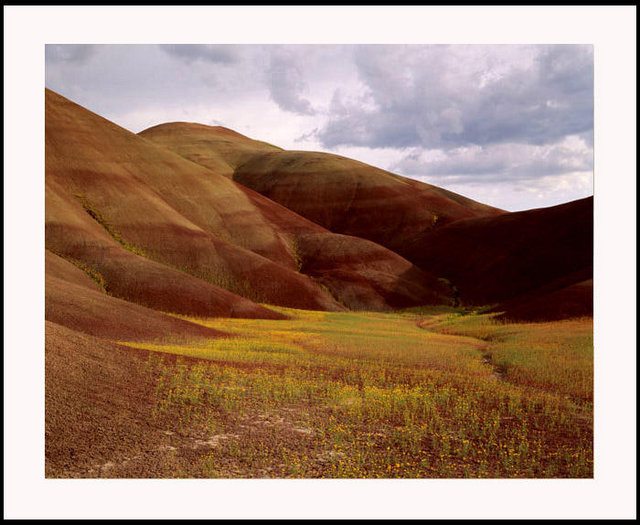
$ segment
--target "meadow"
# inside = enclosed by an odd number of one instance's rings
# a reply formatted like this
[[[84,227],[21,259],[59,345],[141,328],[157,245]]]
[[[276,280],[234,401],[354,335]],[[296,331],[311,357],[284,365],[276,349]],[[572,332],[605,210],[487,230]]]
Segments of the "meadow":
[[[593,326],[590,318],[544,323],[503,323],[492,315],[447,308],[415,309],[393,313],[333,313],[270,307],[289,316],[289,321],[183,317],[227,333],[228,337],[187,341],[124,344],[153,351],[144,365],[155,379],[154,425],[167,422],[192,439],[201,452],[195,468],[167,472],[172,477],[245,478],[593,478]],[[167,367],[167,354],[178,356]]]

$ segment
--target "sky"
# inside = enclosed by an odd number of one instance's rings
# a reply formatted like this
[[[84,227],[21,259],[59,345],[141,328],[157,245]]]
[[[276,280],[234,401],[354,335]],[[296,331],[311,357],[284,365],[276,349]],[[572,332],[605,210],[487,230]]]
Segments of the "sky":
[[[433,184],[510,211],[554,205],[593,194],[593,47],[589,45],[126,45],[53,45],[45,46],[46,86],[134,133],[164,122],[183,121],[226,126],[246,135],[289,149],[333,152],[400,174]]]

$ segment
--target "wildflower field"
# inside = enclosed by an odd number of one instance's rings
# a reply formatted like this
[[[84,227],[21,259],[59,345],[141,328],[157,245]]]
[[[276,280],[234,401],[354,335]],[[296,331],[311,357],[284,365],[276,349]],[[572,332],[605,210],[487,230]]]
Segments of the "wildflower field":
[[[154,425],[171,422],[171,427],[195,441],[199,454],[193,468],[174,467],[166,476],[230,478],[298,478],[588,478],[593,476],[593,328],[591,318],[535,324],[506,324],[495,319],[493,315],[449,309],[416,309],[398,313],[333,313],[276,308],[289,316],[290,320],[187,319],[227,333],[229,337],[194,341],[125,344],[153,351],[144,365],[155,379]],[[171,353],[172,366],[165,365]]]

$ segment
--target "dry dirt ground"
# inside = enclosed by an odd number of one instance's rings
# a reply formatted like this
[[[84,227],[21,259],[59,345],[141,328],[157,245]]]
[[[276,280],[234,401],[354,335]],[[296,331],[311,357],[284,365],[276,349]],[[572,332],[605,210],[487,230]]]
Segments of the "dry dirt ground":
[[[156,373],[148,365],[149,352],[116,344],[70,330],[54,323],[46,322],[46,382],[45,473],[47,478],[148,478],[209,477],[211,473],[202,467],[211,451],[225,442],[239,439],[240,435],[230,431],[214,434],[198,423],[187,425],[171,416],[159,417],[153,412],[156,405]],[[245,417],[237,421],[225,421],[225,429],[236,428],[238,433],[257,437],[277,432],[280,439],[303,447],[312,430],[294,423],[296,412],[305,410],[301,406]],[[271,477],[279,474],[270,468],[255,470],[244,469],[236,463],[217,461],[216,474],[220,477]],[[175,366],[176,357],[168,354],[160,358],[164,368]],[[180,357],[180,362],[199,361],[188,357]]]

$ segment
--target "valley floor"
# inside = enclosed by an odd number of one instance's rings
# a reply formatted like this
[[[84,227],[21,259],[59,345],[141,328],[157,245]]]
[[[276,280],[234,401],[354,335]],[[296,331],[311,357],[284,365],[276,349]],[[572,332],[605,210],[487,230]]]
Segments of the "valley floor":
[[[591,318],[546,323],[506,324],[495,320],[492,315],[433,309],[418,309],[397,313],[333,313],[273,308],[288,315],[290,320],[188,319],[228,334],[228,338],[111,343],[47,324],[47,350],[46,477],[365,478],[504,478],[593,477],[593,328]]]

